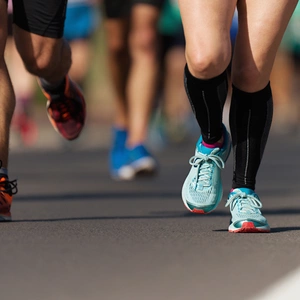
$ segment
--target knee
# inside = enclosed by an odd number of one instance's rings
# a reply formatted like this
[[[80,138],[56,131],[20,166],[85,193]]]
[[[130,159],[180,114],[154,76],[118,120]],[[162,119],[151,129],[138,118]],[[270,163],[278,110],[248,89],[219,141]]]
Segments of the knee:
[[[245,65],[240,67],[232,69],[232,81],[235,86],[242,90],[246,92],[255,92],[262,89],[268,84],[269,78],[268,76],[264,76],[263,72],[260,71],[256,66],[252,65]]]
[[[197,48],[193,49],[186,49],[186,58],[190,71],[195,77],[203,79],[208,79],[213,78],[221,74],[228,66],[230,62],[231,58],[231,50],[224,48],[219,50],[216,48],[205,47],[201,47],[201,49]]]
[[[116,57],[117,57],[125,53],[126,51],[126,42],[125,38],[115,37],[110,37],[107,41],[107,47],[109,55]]]
[[[142,29],[136,30],[132,30],[134,31],[130,34],[129,45],[130,52],[134,58],[137,55],[145,55],[151,57],[155,57],[158,42],[158,38],[156,30],[156,27],[152,28],[149,26],[147,27]]]

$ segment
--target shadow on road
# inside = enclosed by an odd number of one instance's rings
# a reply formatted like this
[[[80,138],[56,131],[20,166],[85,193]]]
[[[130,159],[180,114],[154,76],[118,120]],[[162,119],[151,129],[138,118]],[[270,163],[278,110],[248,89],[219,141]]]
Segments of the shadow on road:
[[[296,226],[289,226],[285,227],[273,227],[271,228],[271,232],[269,233],[268,234],[283,232],[292,231],[299,231],[300,229],[300,227]],[[216,230],[212,230],[215,232],[228,232],[228,229],[218,229]],[[265,234],[267,233],[259,233],[261,234]],[[255,234],[257,234],[256,232]]]
[[[122,216],[118,215],[114,216],[102,216],[80,217],[72,217],[40,219],[33,219],[15,220],[12,222],[51,222],[74,221],[79,221],[102,220],[132,220],[155,219],[166,219],[189,218],[207,218],[229,216],[229,212],[225,211],[216,211],[210,214],[202,215],[195,214],[187,212],[175,211],[173,212],[164,211],[160,212],[153,212],[149,214],[145,215],[128,215]],[[264,211],[264,215],[299,214],[300,214],[300,209],[286,209],[284,210],[268,210]],[[272,228],[272,233],[278,232],[289,231],[300,230],[300,227],[294,227],[290,226],[288,227],[282,227]],[[217,231],[228,231],[227,230],[220,229],[222,230],[214,230]]]

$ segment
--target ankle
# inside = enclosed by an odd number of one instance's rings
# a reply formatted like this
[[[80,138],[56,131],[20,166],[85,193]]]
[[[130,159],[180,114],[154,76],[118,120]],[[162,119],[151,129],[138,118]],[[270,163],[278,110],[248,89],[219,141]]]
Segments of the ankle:
[[[210,144],[211,143],[207,143],[203,141],[202,142],[203,145],[208,148],[222,148],[224,144],[224,137],[222,136],[217,142]]]
[[[47,92],[53,94],[63,94],[65,89],[66,79],[67,78],[63,78],[61,81],[53,83],[46,80],[42,78],[40,78],[40,83],[43,89]]]

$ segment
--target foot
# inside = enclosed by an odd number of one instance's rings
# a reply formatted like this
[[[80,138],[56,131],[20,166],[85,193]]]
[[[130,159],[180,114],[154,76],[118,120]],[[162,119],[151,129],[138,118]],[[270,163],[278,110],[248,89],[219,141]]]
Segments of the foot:
[[[52,95],[44,90],[42,91],[48,100],[47,103],[47,112],[49,119],[55,130],[61,134],[65,139],[72,140],[76,139],[82,131],[85,122],[86,112],[85,101],[82,93],[75,83],[67,76],[65,78],[65,87],[64,94],[60,95]]]
[[[10,212],[12,201],[13,195],[17,193],[17,184],[16,180],[10,181],[8,180],[7,176],[5,176],[1,175],[0,180],[0,222],[11,221],[11,212]]]
[[[132,168],[128,166],[129,160],[128,152],[126,148],[127,131],[121,129],[113,128],[113,141],[109,156],[110,156],[110,171],[111,177],[115,180],[131,180],[134,176],[134,172]]]
[[[145,146],[141,144],[133,148],[128,150],[129,153],[130,165],[134,171],[135,175],[149,175],[154,174],[157,170],[157,162],[146,148]]]
[[[127,131],[118,130],[114,129],[114,140],[112,149],[110,153],[110,172],[113,179],[122,181],[134,179],[137,175],[144,174],[154,174],[157,170],[157,165],[156,161],[149,152],[143,145],[139,145],[131,149],[127,149],[126,145]]]
[[[203,214],[209,213],[215,209],[222,199],[223,191],[221,177],[221,171],[224,167],[231,150],[231,138],[224,125],[224,142],[222,148],[209,148],[204,146],[202,142],[202,135],[199,139],[196,145],[195,155],[191,157],[189,162],[192,166],[182,188],[182,197],[184,204],[188,210],[194,213]]]
[[[270,228],[266,219],[261,213],[260,209],[262,205],[258,196],[252,189],[244,188],[235,188],[229,195],[226,205],[230,207],[230,211],[232,216],[231,221],[229,228],[228,227],[229,232],[240,233],[259,233],[270,232]]]

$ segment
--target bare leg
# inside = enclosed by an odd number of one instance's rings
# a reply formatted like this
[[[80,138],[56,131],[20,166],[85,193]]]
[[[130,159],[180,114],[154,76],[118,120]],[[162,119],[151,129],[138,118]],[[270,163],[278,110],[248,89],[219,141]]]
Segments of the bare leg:
[[[72,64],[69,73],[70,77],[77,83],[82,87],[83,87],[84,81],[86,77],[89,68],[89,64],[91,60],[90,40],[88,38],[86,39],[81,39],[75,40],[70,42],[70,46],[72,50]]]
[[[245,92],[255,92],[261,90],[268,84],[272,68],[278,48],[290,18],[298,1],[296,0],[269,0],[265,1],[253,0],[241,0],[238,2],[239,20],[239,29],[236,41],[236,45],[233,59],[232,72],[232,80],[234,85]]]
[[[188,66],[191,74],[197,78],[204,79],[209,79],[217,76],[223,72],[228,67],[231,57],[231,52],[230,29],[237,0],[210,0],[207,6],[207,0],[179,0],[179,4],[183,23],[186,41],[186,57]]]
[[[60,133],[65,139],[72,140],[76,139],[79,135],[84,127],[86,112],[84,98],[80,90],[74,82],[67,75],[71,65],[71,52],[69,44],[62,38],[50,38],[27,32],[14,24],[14,32],[16,45],[27,70],[32,74],[40,78],[40,84],[44,94],[47,99],[47,111],[50,122],[56,131]]]
[[[132,61],[127,88],[128,104],[128,110],[129,132],[127,146],[132,147],[144,143],[147,137],[149,120],[153,107],[153,103],[157,85],[158,69],[158,64],[157,49],[158,45],[157,36],[157,24],[160,12],[159,9],[150,5],[138,4],[132,8],[131,29],[129,39],[130,54]]]
[[[167,121],[167,130],[170,137],[173,141],[179,142],[183,140],[186,136],[187,123],[191,115],[192,111],[190,106],[186,95],[182,78],[182,71],[186,63],[184,48],[183,46],[175,46],[168,50],[168,53],[166,53],[165,62],[164,87],[163,111],[166,117]]]
[[[15,105],[15,99],[11,81],[10,80],[4,58],[4,54],[5,44],[7,36],[7,6],[6,1],[0,0],[0,89],[1,93],[0,110],[0,159],[2,162],[2,167],[7,168],[8,164],[9,140],[9,130],[12,117]]]
[[[164,110],[168,117],[176,122],[176,120],[180,122],[184,120],[184,117],[188,115],[191,110],[187,100],[182,79],[182,71],[186,63],[184,52],[184,47],[177,46],[169,50],[167,54],[165,59],[166,69],[164,88]]]
[[[108,64],[113,85],[115,94],[114,108],[114,118],[113,122],[115,127],[122,129],[127,129],[128,125],[127,106],[127,99],[126,95],[125,88],[127,81],[127,77],[129,65],[129,60],[127,42],[128,20],[124,19],[107,19],[105,22],[105,27],[106,31]]]
[[[271,79],[273,95],[274,105],[274,115],[273,128],[277,132],[281,133],[285,133],[292,130],[296,128],[297,121],[298,117],[297,103],[298,102],[295,96],[294,90],[295,76],[296,70],[293,59],[292,53],[283,47],[284,48],[278,50],[274,64],[271,75]]]
[[[35,77],[28,73],[24,66],[19,54],[16,49],[13,37],[9,36],[7,41],[5,51],[5,56],[9,72],[13,86],[15,94],[16,102],[16,106],[12,122],[12,129],[17,132],[24,146],[28,146],[33,145],[37,138],[37,127],[31,115],[34,107],[33,105],[36,88],[36,82]]]
[[[42,78],[51,83],[55,83],[61,81],[69,71],[71,64],[71,51],[68,43],[63,39],[57,39],[40,36],[26,31],[20,28],[16,25],[14,25],[14,34],[17,48],[28,71],[34,75]]]
[[[15,91],[16,99],[19,99],[23,97],[28,98],[32,98],[35,90],[36,85],[36,81],[34,77],[26,70],[18,52],[17,52],[14,40],[11,36],[7,41],[6,45],[5,56],[7,60],[8,67],[11,78],[12,83]],[[19,80],[20,77],[23,80]]]

